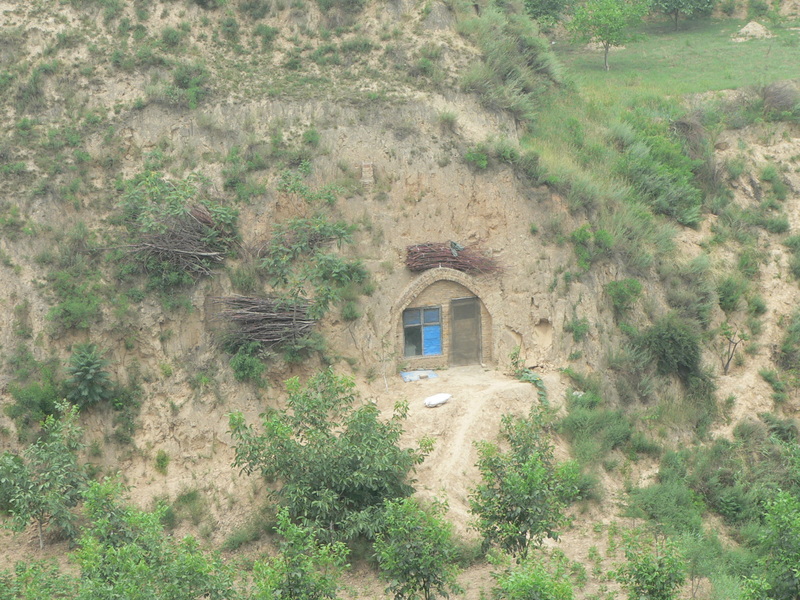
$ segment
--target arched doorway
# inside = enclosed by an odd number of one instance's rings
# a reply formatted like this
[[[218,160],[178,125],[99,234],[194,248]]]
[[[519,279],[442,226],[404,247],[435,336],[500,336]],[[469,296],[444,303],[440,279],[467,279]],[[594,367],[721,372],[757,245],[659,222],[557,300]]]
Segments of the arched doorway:
[[[439,368],[459,365],[480,364],[491,360],[491,317],[479,295],[474,290],[474,283],[469,276],[454,270],[441,268],[427,271],[412,284],[396,307],[397,323],[397,346],[400,355],[409,368]]]

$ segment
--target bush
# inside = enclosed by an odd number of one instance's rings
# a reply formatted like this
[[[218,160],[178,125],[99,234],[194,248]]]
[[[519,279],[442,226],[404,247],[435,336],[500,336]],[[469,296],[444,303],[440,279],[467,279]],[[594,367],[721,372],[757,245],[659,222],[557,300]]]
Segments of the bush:
[[[696,164],[689,159],[681,146],[666,130],[666,124],[658,125],[646,122],[644,117],[640,116],[633,120],[638,130],[638,140],[625,148],[616,165],[616,171],[630,180],[639,193],[655,212],[673,218],[680,224],[696,228],[699,223],[703,195],[695,184],[693,170]]]
[[[67,371],[69,377],[66,381],[67,399],[81,409],[110,399],[113,394],[113,388],[108,371],[105,371],[110,362],[104,358],[102,352],[93,344],[86,344],[77,345],[70,359]]]
[[[279,33],[279,29],[264,24],[260,24],[254,29],[254,34],[261,39],[262,45],[264,49],[271,47],[272,43]]]
[[[679,589],[685,579],[685,566],[676,547],[666,542],[663,547],[653,550],[637,547],[626,548],[625,552],[627,563],[621,567],[617,573],[617,579],[628,592],[628,599],[633,600],[673,600],[677,595]]]
[[[487,170],[489,158],[488,151],[482,144],[467,151],[464,156],[465,162],[472,167],[479,170]]]
[[[237,381],[244,382],[248,381],[253,383],[259,387],[263,386],[267,383],[262,379],[266,366],[263,361],[258,355],[261,350],[261,344],[257,342],[247,342],[239,347],[236,353],[230,360],[230,365],[234,373],[234,377]]]
[[[155,459],[155,469],[163,475],[166,475],[170,459],[169,455],[161,448],[157,453]]]
[[[341,314],[343,321],[354,321],[361,317],[361,312],[359,308],[358,303],[354,301],[347,301],[342,307]]]
[[[212,10],[220,7],[224,5],[225,0],[190,0],[195,4],[206,10]]]
[[[677,375],[684,383],[688,383],[691,378],[701,376],[700,366],[701,356],[699,329],[696,324],[673,313],[660,319],[640,335],[639,345],[650,353],[655,361],[659,373],[663,375]]]
[[[636,279],[629,278],[621,280],[609,282],[604,289],[611,299],[613,308],[616,314],[621,315],[630,310],[640,297],[642,290],[642,284]]]
[[[521,563],[497,573],[492,573],[498,585],[494,588],[494,597],[500,600],[572,600],[574,596],[572,587],[568,578],[561,574],[557,576],[550,574],[538,560],[526,560]]]
[[[270,11],[270,4],[269,0],[240,0],[239,5],[239,10],[241,14],[249,19],[256,20],[263,19]]]
[[[564,331],[572,334],[573,340],[576,342],[580,342],[584,340],[590,329],[590,325],[588,319],[584,318],[577,318],[577,316],[573,316],[573,319],[564,324]]]
[[[176,48],[181,42],[183,38],[183,35],[181,31],[172,27],[168,27],[163,29],[161,33],[161,41],[163,45],[169,48]]]
[[[222,34],[224,38],[231,42],[237,42],[239,38],[239,24],[235,17],[231,16],[223,18],[220,25]]]
[[[631,490],[629,512],[634,516],[643,516],[658,523],[667,535],[675,535],[689,532],[698,533],[702,531],[702,513],[704,506],[702,500],[682,481],[670,479],[646,487]]]
[[[633,434],[633,427],[629,419],[622,411],[599,407],[593,408],[580,406],[579,400],[570,400],[569,414],[560,421],[558,425],[559,429],[573,445],[573,451],[576,458],[581,464],[593,464],[598,462],[614,449],[621,449],[626,447],[630,441]],[[579,399],[586,398],[586,394]]]
[[[47,416],[56,414],[58,402],[61,398],[59,386],[53,380],[47,380],[43,382],[33,382],[25,385],[9,384],[9,392],[14,400],[14,404],[9,404],[4,407],[4,411],[15,423],[21,432],[35,426],[44,421]]]

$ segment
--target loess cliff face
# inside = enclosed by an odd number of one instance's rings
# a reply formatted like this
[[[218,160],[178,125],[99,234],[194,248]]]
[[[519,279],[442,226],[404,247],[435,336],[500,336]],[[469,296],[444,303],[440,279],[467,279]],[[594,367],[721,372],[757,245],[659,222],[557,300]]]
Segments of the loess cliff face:
[[[447,498],[458,533],[470,538],[467,492],[477,479],[474,441],[496,437],[501,414],[524,414],[537,397],[534,387],[509,377],[511,353],[519,347],[522,360],[543,376],[552,406],[565,412],[566,367],[600,375],[612,400],[618,400],[609,368],[609,351],[625,344],[604,286],[630,275],[621,260],[602,261],[582,273],[568,235],[586,222],[560,195],[495,157],[485,169],[464,156],[498,142],[517,149],[524,129],[509,113],[489,110],[458,83],[482,52],[459,32],[458,12],[447,3],[402,1],[368,4],[359,16],[336,10],[323,15],[312,3],[273,4],[261,18],[235,10],[240,4],[207,11],[194,2],[158,1],[126,3],[116,12],[100,2],[0,1],[1,160],[0,195],[0,344],[5,361],[0,376],[0,405],[12,405],[21,349],[64,366],[74,345],[88,341],[104,348],[114,380],[141,386],[141,406],[131,440],[123,443],[114,435],[118,413],[105,406],[82,415],[88,446],[85,457],[103,474],[119,471],[142,507],[198,489],[204,502],[178,526],[216,546],[249,520],[265,499],[265,485],[234,470],[227,414],[241,410],[249,421],[285,400],[284,380],[307,375],[327,364],[355,376],[361,393],[388,412],[398,398],[411,402],[406,442],[432,436],[436,449],[418,471],[420,494]],[[343,257],[361,259],[375,286],[357,299],[358,317],[346,319],[336,307],[317,324],[329,348],[297,365],[272,356],[265,388],[236,381],[222,344],[223,328],[214,299],[241,291],[236,277],[255,265],[276,224],[322,210],[357,225],[353,243],[337,250]],[[178,180],[195,171],[208,178],[209,195],[238,210],[238,248],[212,276],[167,293],[178,307],[152,292],[125,296],[123,289],[145,290],[144,275],[121,280],[118,252],[125,249],[119,204],[127,180],[148,169]],[[405,248],[413,244],[452,241],[477,248],[499,264],[498,272],[468,276],[467,288],[482,299],[491,333],[481,364],[442,371],[437,379],[405,385],[396,374],[404,365],[401,318],[420,276],[405,268]],[[774,347],[800,296],[789,271],[791,252],[763,231],[756,242],[766,259],[755,283],[768,304],[757,348],[722,377],[718,339],[709,339],[704,348],[706,364],[718,372],[718,398],[736,396],[717,432],[727,435],[738,420],[772,408],[771,389],[757,372],[772,365]],[[732,181],[734,202],[743,207],[761,202],[761,183],[748,174],[767,161],[779,165],[789,189],[785,208],[792,229],[799,227],[797,159],[800,154],[799,126],[762,124],[718,136],[718,161],[742,161],[745,167]],[[590,507],[561,548],[572,558],[585,561],[601,527],[611,522],[616,492],[652,478],[657,468],[646,459],[623,473],[602,472],[605,499]],[[52,310],[60,301],[56,273],[92,273],[81,295],[98,297],[97,313],[85,326],[61,328]],[[718,218],[709,214],[699,229],[681,229],[676,238],[676,262],[706,253]],[[306,160],[312,168],[302,179],[308,189],[337,188],[334,206],[313,205],[280,183]],[[666,308],[664,285],[653,268],[643,275],[647,300],[636,306],[633,321],[643,323]],[[1,533],[0,568],[24,556],[38,556],[32,538]],[[466,573],[467,598],[477,598],[490,581],[487,566]],[[20,449],[15,422],[1,414],[0,451]],[[370,597],[383,589],[368,572],[353,575],[357,596]],[[422,407],[422,398],[438,392],[453,393],[453,402],[433,412]],[[721,271],[738,256],[723,247],[711,250],[712,268]],[[689,436],[667,422],[657,434],[666,443]],[[250,294],[266,294],[270,284],[265,277],[250,286]],[[790,417],[798,407],[794,395],[782,407]],[[170,457],[167,469],[155,468],[159,452]],[[569,457],[569,445],[558,439],[558,456]],[[719,325],[727,317],[716,307],[710,321]],[[56,541],[47,552],[56,556],[66,545]],[[255,542],[252,552],[266,551],[268,542]],[[188,83],[175,72],[188,69]]]

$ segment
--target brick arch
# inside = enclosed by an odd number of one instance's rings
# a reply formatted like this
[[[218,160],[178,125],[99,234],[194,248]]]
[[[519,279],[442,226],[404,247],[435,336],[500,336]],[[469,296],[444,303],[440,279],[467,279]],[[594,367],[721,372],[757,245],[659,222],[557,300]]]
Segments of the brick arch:
[[[425,271],[408,285],[395,304],[391,313],[396,345],[402,357],[403,340],[402,314],[426,289],[439,282],[452,282],[460,285],[479,300],[482,310],[481,324],[487,334],[482,348],[483,362],[492,361],[493,354],[492,343],[495,338],[493,319],[494,310],[491,302],[487,302],[489,292],[481,282],[477,282],[474,277],[460,271],[442,267]],[[449,357],[443,356],[436,366],[443,367],[449,365]],[[423,361],[426,359],[407,359],[411,361]]]
[[[395,303],[394,312],[395,315],[400,314],[421,292],[434,283],[441,281],[451,281],[462,285],[479,298],[486,305],[485,298],[486,294],[482,293],[482,286],[471,276],[458,270],[442,267],[434,268],[426,271],[411,283],[402,294],[399,301]],[[495,312],[488,306],[486,307],[490,314]]]

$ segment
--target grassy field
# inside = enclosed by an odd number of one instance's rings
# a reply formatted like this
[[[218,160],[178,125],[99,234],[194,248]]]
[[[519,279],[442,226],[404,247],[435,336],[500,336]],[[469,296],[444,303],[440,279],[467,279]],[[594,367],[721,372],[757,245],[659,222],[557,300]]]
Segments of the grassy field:
[[[670,96],[738,88],[798,77],[800,61],[800,31],[796,29],[797,23],[785,23],[775,26],[762,21],[775,37],[736,43],[730,40],[747,22],[729,19],[721,20],[707,18],[680,22],[678,31],[674,30],[672,21],[660,20],[643,26],[641,32],[646,36],[644,40],[634,43],[623,49],[612,50],[609,59],[611,70],[605,73],[601,51],[565,42],[554,45],[558,58],[563,61],[585,100],[615,103],[642,92]]]

